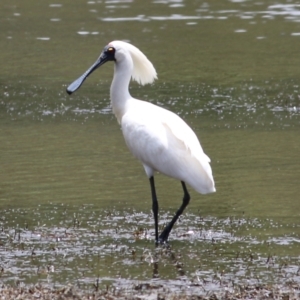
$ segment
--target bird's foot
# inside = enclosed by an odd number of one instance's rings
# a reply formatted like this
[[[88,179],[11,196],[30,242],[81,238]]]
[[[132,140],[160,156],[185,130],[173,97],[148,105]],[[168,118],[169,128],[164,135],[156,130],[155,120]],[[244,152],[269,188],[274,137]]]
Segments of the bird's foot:
[[[168,245],[168,239],[170,231],[169,231],[167,227],[166,227],[160,235],[158,239],[157,244],[162,245]]]
[[[158,247],[165,249],[169,249],[170,247],[170,246],[167,240],[158,239],[158,242],[157,240],[155,244],[157,248]]]
[[[156,241],[156,245],[164,245],[168,244],[168,240],[165,240],[160,238]]]

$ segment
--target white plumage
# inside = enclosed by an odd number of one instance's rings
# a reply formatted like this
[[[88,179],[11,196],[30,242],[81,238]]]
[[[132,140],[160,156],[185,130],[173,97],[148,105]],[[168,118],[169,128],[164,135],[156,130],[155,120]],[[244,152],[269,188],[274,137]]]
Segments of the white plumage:
[[[87,76],[104,63],[108,61],[115,61],[115,70],[110,92],[112,107],[114,113],[122,128],[123,135],[128,148],[136,158],[140,160],[150,181],[152,195],[156,242],[166,242],[174,224],[189,202],[190,198],[185,185],[186,182],[198,192],[203,194],[215,192],[215,187],[209,158],[204,152],[193,130],[177,115],[167,110],[147,102],[133,98],[130,94],[128,89],[131,78],[142,85],[153,82],[157,77],[156,71],[152,64],[142,52],[134,46],[128,43],[120,41],[113,41],[106,46],[97,61],[80,77],[71,84],[66,91],[70,94],[78,89]],[[158,234],[158,205],[154,183],[154,175],[156,171],[181,181],[184,193],[183,202],[173,219],[166,227],[159,237]]]
[[[209,164],[210,160],[204,153],[198,140],[195,134],[185,122],[179,117],[176,114],[147,102],[134,100],[134,101],[129,100],[128,109],[122,117],[121,122],[122,129],[125,140],[128,147],[135,157],[141,161],[149,178],[157,171],[161,173],[187,183],[200,193],[207,194],[205,193],[215,192],[211,169]]]
[[[157,74],[155,69],[152,64],[147,58],[139,49],[132,45],[128,43],[120,41],[115,41],[111,43],[108,45],[112,45],[116,48],[114,49],[119,49],[118,55],[123,51],[121,50],[126,49],[130,54],[133,63],[133,67],[131,75],[133,80],[134,80],[140,84],[143,85],[150,83],[152,83],[156,78],[157,80]]]

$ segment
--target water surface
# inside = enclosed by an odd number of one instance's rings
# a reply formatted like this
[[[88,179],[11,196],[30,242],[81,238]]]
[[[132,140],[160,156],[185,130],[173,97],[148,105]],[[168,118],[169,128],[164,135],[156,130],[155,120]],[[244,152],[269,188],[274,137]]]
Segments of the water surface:
[[[122,278],[124,283],[156,277],[168,281],[174,288],[186,280],[205,280],[213,283],[219,268],[223,268],[228,280],[242,281],[251,274],[275,282],[282,282],[283,275],[274,271],[286,264],[286,272],[299,283],[299,240],[300,116],[299,79],[300,7],[296,0],[282,5],[275,1],[192,1],[156,1],[150,2],[104,1],[20,2],[3,0],[1,6],[0,60],[1,64],[0,85],[0,195],[1,255],[2,279],[6,282],[35,282],[39,279],[54,283],[78,282],[90,285],[98,278],[110,282]],[[107,43],[115,39],[130,41],[144,52],[157,68],[159,80],[151,86],[141,87],[132,82],[130,90],[135,97],[146,100],[176,112],[190,124],[197,134],[205,151],[211,158],[217,193],[203,196],[191,190],[192,202],[170,237],[173,254],[154,249],[150,188],[142,167],[127,151],[120,128],[112,114],[109,98],[109,90],[113,69],[112,64],[106,64],[89,78],[77,93],[69,97],[64,89],[91,65]],[[156,180],[161,212],[160,226],[164,225],[180,205],[182,194],[180,183],[158,174]],[[186,266],[176,268],[174,257]],[[207,289],[219,288],[212,284]]]

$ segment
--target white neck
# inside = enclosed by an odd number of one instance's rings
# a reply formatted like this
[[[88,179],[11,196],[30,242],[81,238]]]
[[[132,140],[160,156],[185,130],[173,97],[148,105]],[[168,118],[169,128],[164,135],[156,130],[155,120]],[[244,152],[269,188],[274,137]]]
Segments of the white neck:
[[[115,63],[114,71],[114,75],[110,90],[110,94],[113,112],[115,115],[119,123],[120,123],[123,116],[126,110],[126,101],[132,98],[128,90],[132,72],[133,68],[133,63],[131,57],[128,59],[124,59],[121,61]]]

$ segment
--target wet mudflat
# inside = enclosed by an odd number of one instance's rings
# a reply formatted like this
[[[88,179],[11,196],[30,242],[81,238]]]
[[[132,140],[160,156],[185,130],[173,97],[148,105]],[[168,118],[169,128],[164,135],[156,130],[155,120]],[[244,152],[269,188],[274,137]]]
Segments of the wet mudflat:
[[[2,288],[2,293],[9,293],[8,285],[26,293],[34,295],[44,294],[71,295],[87,295],[95,293],[109,298],[130,297],[161,295],[162,299],[179,299],[183,297],[226,297],[252,295],[272,297],[272,292],[279,296],[290,295],[299,296],[300,273],[298,252],[299,238],[298,234],[299,228],[298,220],[284,224],[273,219],[264,220],[242,217],[216,218],[187,213],[174,229],[169,246],[155,247],[152,226],[152,214],[133,211],[118,211],[114,210],[100,211],[95,207],[87,206],[74,207],[67,205],[47,205],[31,209],[8,209],[3,211],[1,232],[0,236],[2,261],[1,268],[1,280],[6,283]],[[163,225],[170,216],[170,212],[161,213]],[[16,212],[20,216],[17,221],[10,218]],[[33,217],[29,222],[26,218],[29,214]]]

